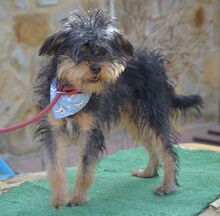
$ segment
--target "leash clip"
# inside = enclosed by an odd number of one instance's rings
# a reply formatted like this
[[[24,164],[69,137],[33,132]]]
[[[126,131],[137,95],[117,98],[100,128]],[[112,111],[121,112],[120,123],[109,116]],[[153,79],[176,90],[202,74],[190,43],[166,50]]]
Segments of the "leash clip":
[[[59,94],[66,94],[68,92],[64,91],[57,90],[56,93]]]

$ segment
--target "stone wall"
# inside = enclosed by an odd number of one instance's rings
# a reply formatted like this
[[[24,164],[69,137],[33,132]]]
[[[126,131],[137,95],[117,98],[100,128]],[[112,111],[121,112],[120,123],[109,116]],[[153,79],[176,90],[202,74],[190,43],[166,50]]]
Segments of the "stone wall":
[[[160,48],[170,59],[172,63],[168,68],[170,75],[176,82],[176,87],[178,92],[187,94],[192,93],[199,93],[205,98],[206,104],[203,114],[203,118],[217,121],[219,101],[220,81],[219,50],[220,38],[219,30],[220,8],[218,0],[185,0],[181,1],[173,0],[118,0],[113,2],[115,16],[118,17],[119,24],[132,42],[138,46],[146,45],[150,48]],[[57,29],[59,20],[67,15],[69,11],[83,8],[87,9],[91,8],[100,7],[109,10],[111,3],[107,0],[28,0],[0,0],[0,27],[1,31],[0,38],[0,84],[1,88],[0,95],[0,126],[2,127],[17,122],[19,122],[32,116],[34,112],[32,97],[32,90],[33,78],[35,74],[40,68],[42,64],[42,60],[38,55],[38,50],[45,38]],[[39,148],[38,144],[32,142],[33,127],[28,127],[9,134],[0,135],[0,153],[6,153],[14,155],[21,155],[29,153],[36,152]]]
[[[217,121],[219,114],[220,92],[220,0],[185,0],[181,1],[173,0],[158,0],[156,1],[144,0],[134,1],[125,1],[117,1],[118,14],[119,20],[123,28],[133,43],[140,47],[144,44],[153,49],[158,48],[168,57],[171,62],[168,69],[170,75],[176,83],[176,88],[179,93],[187,94],[198,93],[204,97],[205,101],[205,107],[203,111],[203,118]]]

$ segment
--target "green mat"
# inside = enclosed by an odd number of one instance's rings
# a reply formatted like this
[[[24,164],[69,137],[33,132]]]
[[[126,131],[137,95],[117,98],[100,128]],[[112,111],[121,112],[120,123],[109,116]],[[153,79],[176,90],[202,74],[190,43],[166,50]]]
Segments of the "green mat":
[[[145,152],[142,148],[130,149],[132,150],[120,151],[113,155],[102,160],[97,168],[96,178],[89,192],[90,201],[84,205],[70,208],[66,207],[58,210],[52,208],[48,201],[50,197],[50,190],[47,180],[41,180],[30,183],[25,183],[0,196],[0,216],[37,216],[58,215],[69,216],[78,215],[82,216],[86,215],[91,216],[108,216],[116,215],[137,216],[141,215],[154,216],[188,216],[197,214],[211,202],[220,196],[220,154],[206,151],[195,151],[185,150],[177,148],[180,160],[179,182],[181,186],[176,193],[169,195],[160,197],[153,194],[153,189],[161,180],[161,172],[159,177],[148,179],[142,179],[131,176],[130,171],[144,166],[146,162]],[[75,169],[67,169],[70,190],[74,182],[73,173],[75,173]]]

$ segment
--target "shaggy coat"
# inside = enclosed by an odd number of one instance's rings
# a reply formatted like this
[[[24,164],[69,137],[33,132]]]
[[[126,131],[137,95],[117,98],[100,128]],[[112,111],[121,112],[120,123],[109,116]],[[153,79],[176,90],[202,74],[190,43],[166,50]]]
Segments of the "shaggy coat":
[[[52,205],[57,208],[67,203],[69,206],[80,205],[87,200],[87,191],[93,179],[96,162],[105,148],[104,135],[114,125],[120,123],[135,140],[143,144],[149,155],[149,162],[145,169],[139,169],[133,172],[133,176],[148,178],[156,176],[159,165],[163,163],[164,175],[163,181],[155,190],[156,194],[162,195],[175,192],[177,184],[177,155],[173,146],[177,141],[177,137],[170,120],[178,113],[194,108],[198,110],[202,103],[201,97],[197,95],[184,96],[176,94],[167,76],[164,64],[166,59],[156,51],[141,50],[135,50],[131,44],[116,27],[115,21],[100,10],[84,12],[75,12],[62,21],[62,27],[54,34],[47,39],[41,48],[39,54],[49,57],[48,64],[37,74],[35,84],[35,96],[37,108],[41,110],[50,102],[50,85],[54,78],[63,85],[74,86],[79,92],[92,94],[88,104],[78,113],[58,120],[51,114],[41,120],[36,131],[35,137],[46,147],[49,159],[48,168],[48,175],[52,190]],[[66,142],[75,143],[79,148],[79,162],[75,186],[70,200],[66,203],[66,182],[64,172],[64,167],[63,147]]]

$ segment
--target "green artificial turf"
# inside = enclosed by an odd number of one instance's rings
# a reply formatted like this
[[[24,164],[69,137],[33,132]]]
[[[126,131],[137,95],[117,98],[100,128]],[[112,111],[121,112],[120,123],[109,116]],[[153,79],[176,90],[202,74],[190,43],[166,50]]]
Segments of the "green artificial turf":
[[[211,202],[220,196],[220,154],[207,151],[193,151],[176,148],[179,155],[179,164],[180,168],[179,175],[179,179],[180,187],[176,193],[169,195],[160,197],[153,194],[153,188],[161,182],[161,174],[157,177],[149,179],[142,179],[131,176],[130,171],[144,166],[146,162],[146,156],[143,147],[119,152],[102,160],[98,165],[95,180],[89,191],[90,201],[84,205],[70,208],[66,207],[57,210],[52,208],[49,202],[50,196],[50,189],[47,180],[40,180],[30,183],[25,183],[0,196],[0,216],[45,216],[49,215],[78,216],[90,215],[99,216],[110,216],[114,215],[135,216],[143,215],[150,216],[188,216],[195,215],[207,206]],[[67,174],[69,182],[69,189],[71,189],[74,182],[73,172],[75,175],[75,169],[68,169]]]

